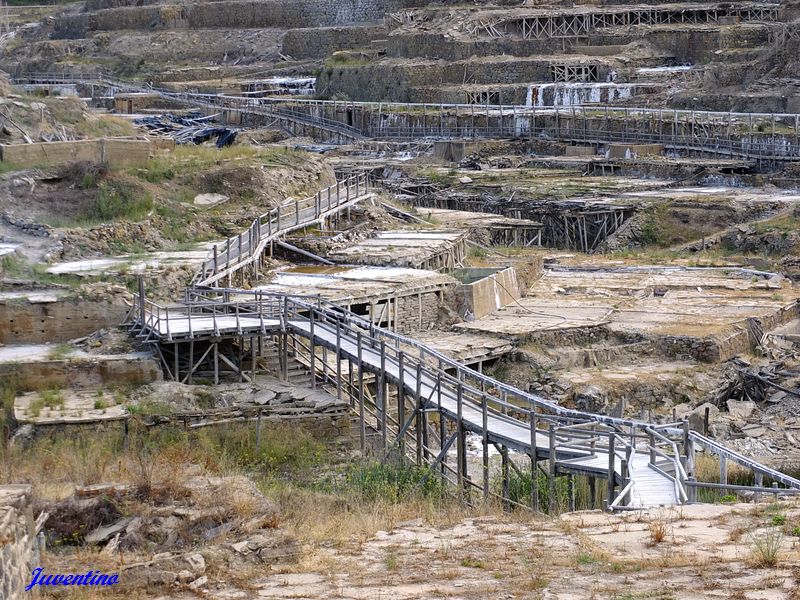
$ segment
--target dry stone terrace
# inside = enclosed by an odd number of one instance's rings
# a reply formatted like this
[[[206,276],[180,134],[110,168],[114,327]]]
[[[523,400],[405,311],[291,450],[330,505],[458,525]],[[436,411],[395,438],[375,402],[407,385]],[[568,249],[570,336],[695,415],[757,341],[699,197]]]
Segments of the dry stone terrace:
[[[674,356],[686,355],[704,362],[720,362],[747,351],[759,340],[752,337],[749,321],[755,319],[769,329],[797,318],[797,294],[788,282],[779,277],[759,276],[746,272],[728,272],[724,269],[657,268],[627,269],[608,265],[605,270],[599,266],[588,269],[555,268],[547,271],[521,301],[477,322],[456,325],[456,329],[528,341],[558,339],[557,332],[571,330],[584,336],[593,331],[621,339],[651,342],[653,353]]]

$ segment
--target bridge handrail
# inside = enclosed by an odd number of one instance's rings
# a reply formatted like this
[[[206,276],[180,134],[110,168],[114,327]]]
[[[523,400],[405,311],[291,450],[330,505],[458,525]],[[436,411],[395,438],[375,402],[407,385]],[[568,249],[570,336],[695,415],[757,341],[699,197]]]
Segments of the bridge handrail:
[[[685,488],[688,476],[680,460],[680,453],[677,444],[672,440],[668,438],[659,431],[651,427],[647,427],[645,430],[651,437],[648,447],[650,454],[650,460],[649,464],[651,468],[658,468],[654,461],[657,454],[672,462],[674,475],[664,473],[673,480],[676,497],[680,500],[688,501],[688,495]],[[660,451],[657,446],[656,439],[667,445],[673,450],[671,455]]]
[[[800,480],[789,476],[736,452],[705,436],[691,430],[688,435],[689,439],[694,443],[708,450],[713,453],[739,464],[753,471],[764,475],[791,488],[800,489]]]
[[[260,256],[266,243],[279,235],[315,222],[325,213],[357,198],[369,189],[369,175],[363,173],[348,178],[318,192],[314,196],[299,200],[288,200],[255,218],[248,229],[238,235],[217,244],[213,245],[195,277],[195,285],[205,286],[255,260]],[[304,212],[313,207],[313,213],[301,221]]]

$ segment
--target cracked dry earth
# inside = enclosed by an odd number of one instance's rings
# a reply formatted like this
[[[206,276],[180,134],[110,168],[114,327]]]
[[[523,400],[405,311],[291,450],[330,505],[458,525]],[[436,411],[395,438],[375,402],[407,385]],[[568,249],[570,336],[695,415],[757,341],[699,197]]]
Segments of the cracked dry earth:
[[[770,504],[702,505],[611,515],[597,511],[572,513],[552,521],[522,521],[493,517],[470,518],[440,529],[418,520],[401,524],[391,531],[379,531],[369,541],[309,549],[302,561],[281,573],[255,579],[250,590],[217,589],[206,593],[213,598],[358,599],[428,599],[529,598],[571,600],[606,599],[735,599],[800,600],[800,539],[790,532],[800,521],[800,503]],[[754,543],[769,532],[780,532],[778,564],[772,568],[754,565]],[[656,542],[656,531],[664,532],[664,540]]]

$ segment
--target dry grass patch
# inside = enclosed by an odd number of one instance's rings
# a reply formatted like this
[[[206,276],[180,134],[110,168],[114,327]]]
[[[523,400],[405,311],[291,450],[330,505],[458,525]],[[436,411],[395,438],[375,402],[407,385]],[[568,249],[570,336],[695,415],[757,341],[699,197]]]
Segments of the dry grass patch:
[[[648,524],[649,538],[649,546],[654,547],[664,542],[669,534],[671,533],[672,526],[663,516],[652,521]]]

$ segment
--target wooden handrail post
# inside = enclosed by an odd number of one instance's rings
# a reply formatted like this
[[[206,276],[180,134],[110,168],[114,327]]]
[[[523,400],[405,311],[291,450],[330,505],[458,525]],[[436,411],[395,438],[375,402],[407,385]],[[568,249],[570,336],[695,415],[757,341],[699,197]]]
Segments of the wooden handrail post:
[[[405,423],[405,377],[404,354],[401,350],[398,355],[398,364],[399,368],[398,373],[398,385],[397,402],[398,428],[402,428]],[[404,434],[398,440],[401,460],[405,457],[405,449]]]
[[[608,433],[608,453],[607,492],[607,508],[609,510],[615,498],[615,435],[613,431]]]
[[[551,422],[548,429],[549,439],[549,454],[548,461],[549,465],[548,474],[548,513],[552,515],[556,510],[556,486],[555,482],[556,474],[556,435],[555,424]]]
[[[342,399],[342,389],[341,358],[341,322],[338,318],[336,321],[336,363],[337,385],[337,398],[341,403]]]
[[[650,459],[649,461],[651,465],[655,465],[656,461],[655,438],[653,431],[648,432],[649,439],[650,455]],[[676,475],[677,477],[677,472]]]
[[[534,511],[539,512],[538,478],[537,464],[538,454],[536,435],[537,429],[537,416],[533,407],[530,412],[530,438],[531,452],[530,456],[531,464],[531,506]]]
[[[483,476],[483,490],[484,502],[488,503],[489,499],[489,449],[488,426],[488,399],[486,394],[481,395],[482,425],[482,444],[483,454],[482,458]]]
[[[312,389],[316,389],[316,362],[315,335],[315,327],[314,318],[315,312],[313,308],[309,312],[309,335],[310,357],[309,357],[311,376],[311,385]]]
[[[457,386],[457,411],[456,428],[457,436],[456,440],[457,448],[457,477],[459,492],[463,494],[466,490],[465,485],[466,471],[465,473],[466,456],[465,439],[463,425],[463,384],[459,382]]]
[[[416,420],[415,427],[417,439],[416,442],[416,462],[418,466],[422,466],[423,462],[424,423],[423,421],[424,409],[422,395],[422,362],[418,360],[416,371],[416,397],[415,401],[416,411]]]
[[[366,448],[365,406],[362,349],[362,334],[359,330],[357,333],[357,361],[358,371],[358,390],[359,412],[359,421],[360,425],[359,430],[360,444],[362,455],[364,455]]]
[[[386,350],[385,341],[382,339],[380,343],[380,354],[381,366],[379,378],[379,384],[378,395],[380,399],[380,416],[383,451],[386,452],[387,446],[387,389],[385,373],[386,373]]]

